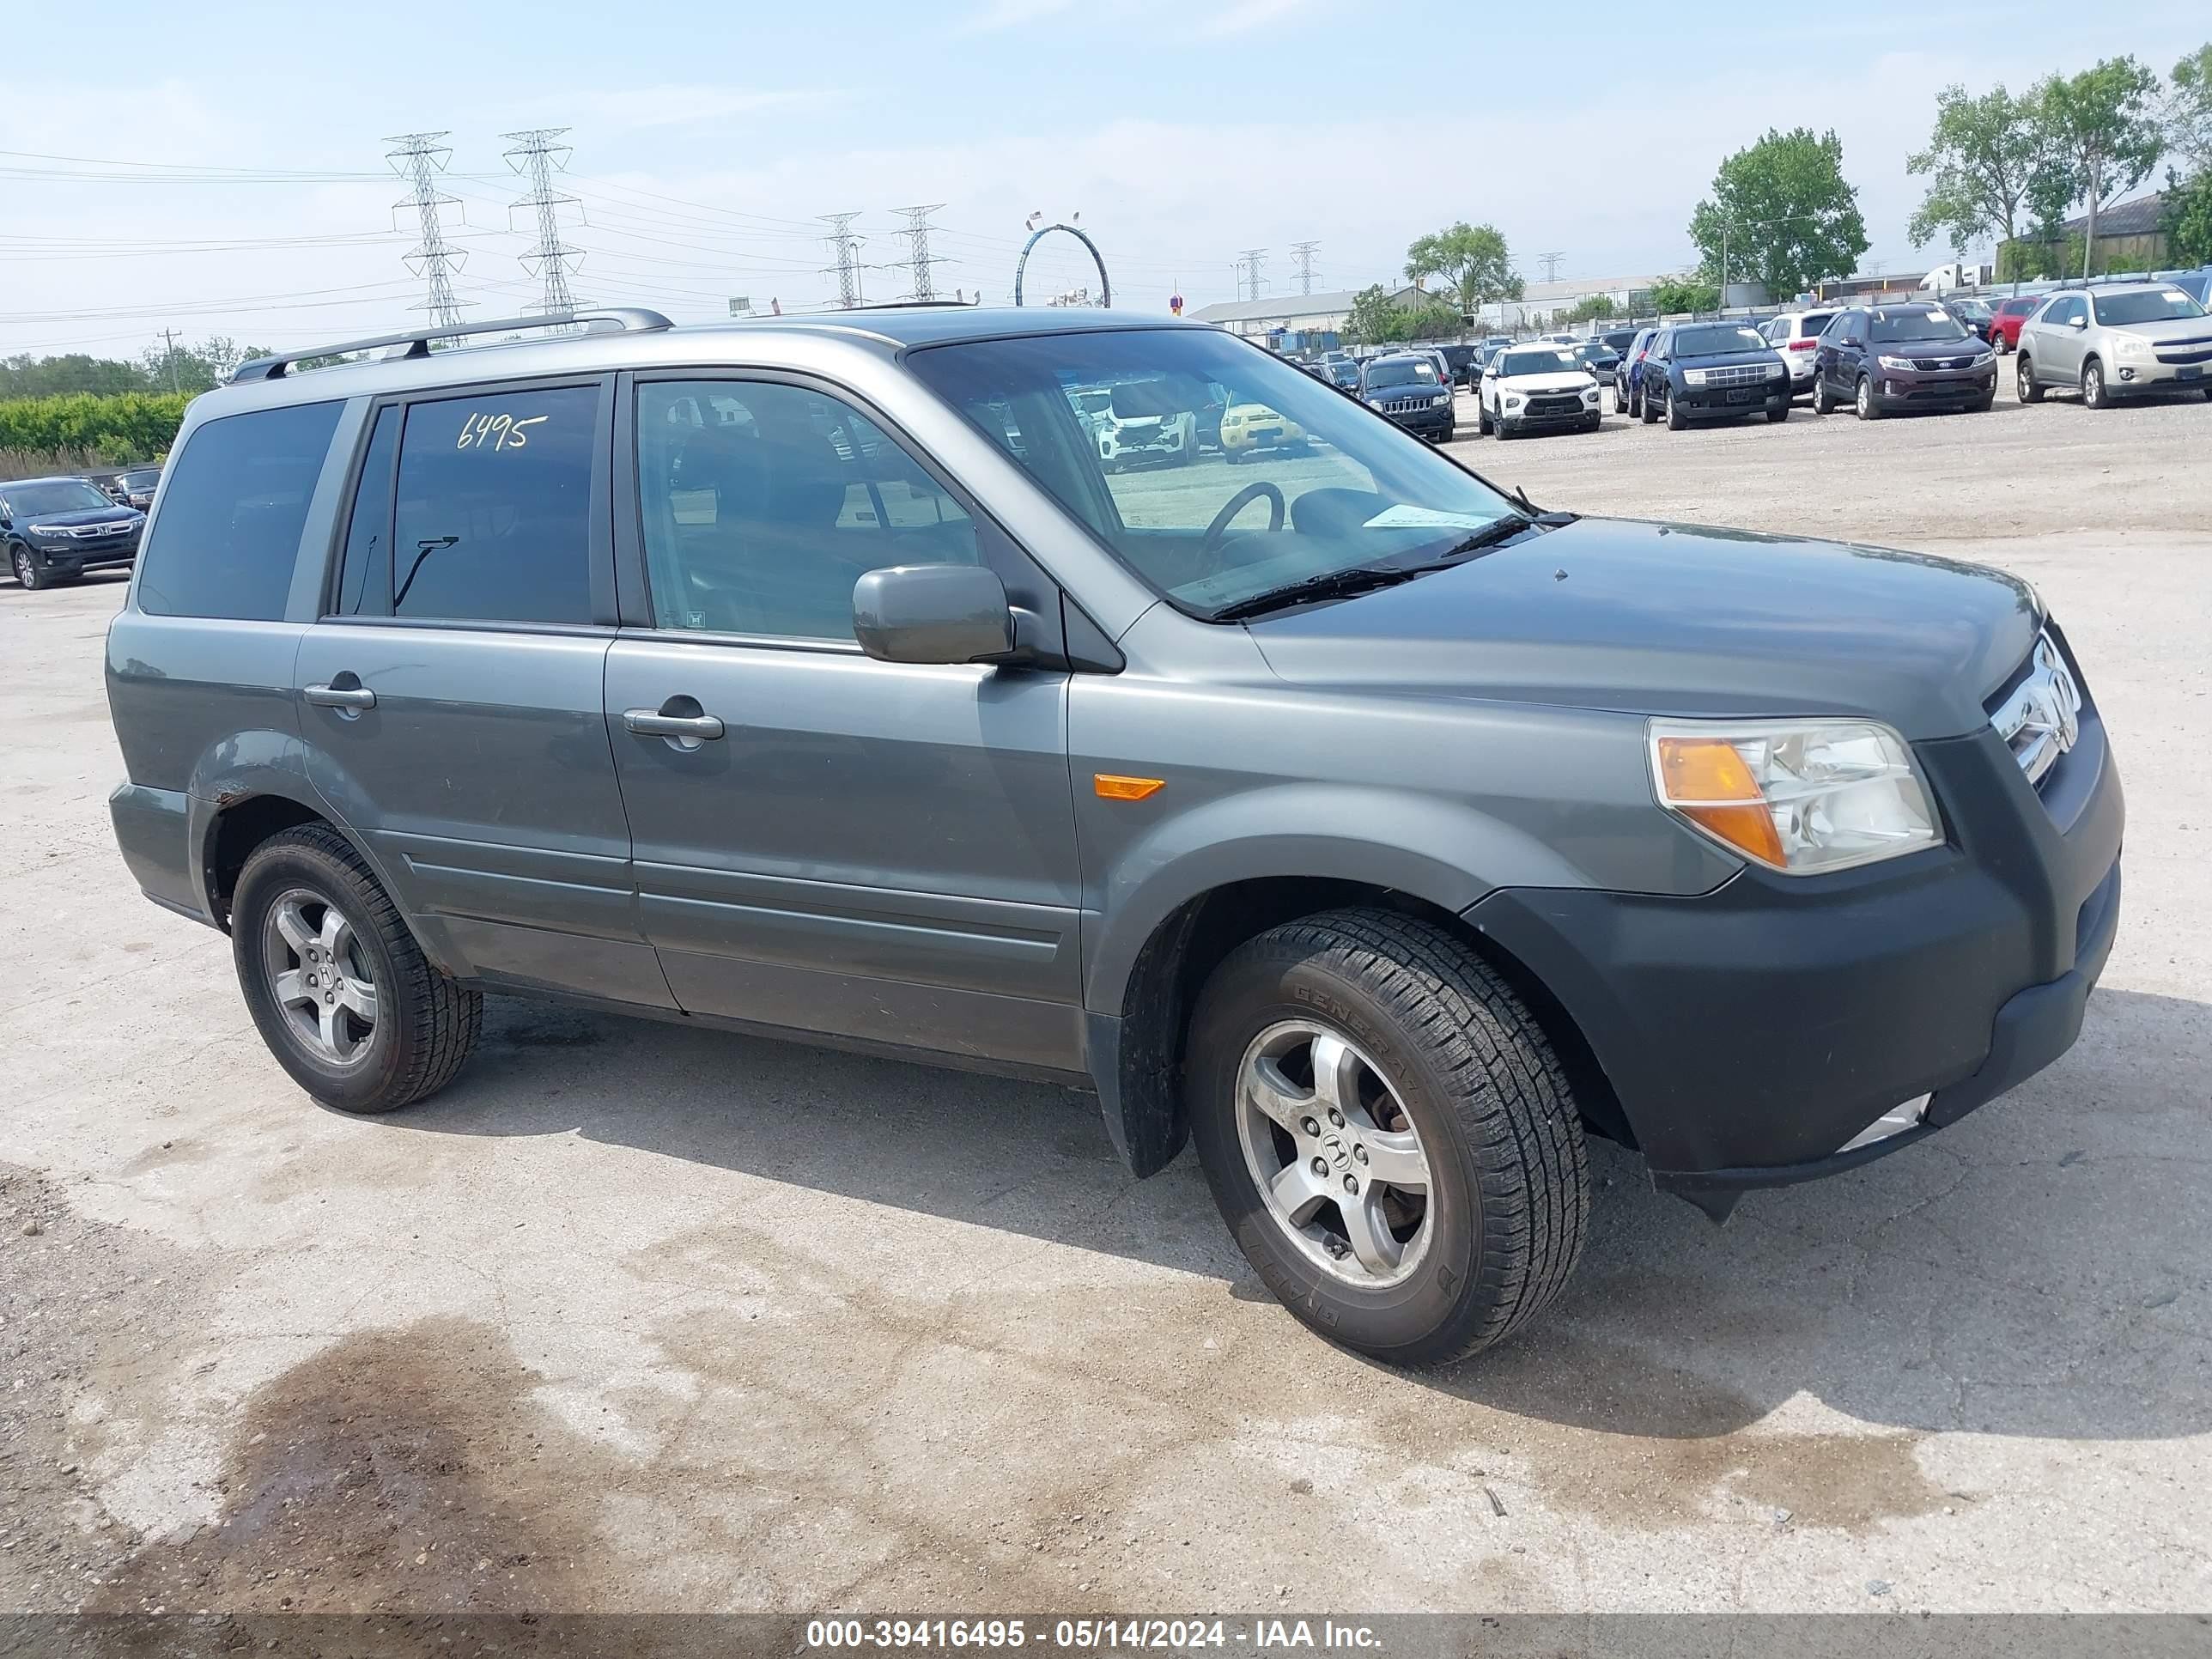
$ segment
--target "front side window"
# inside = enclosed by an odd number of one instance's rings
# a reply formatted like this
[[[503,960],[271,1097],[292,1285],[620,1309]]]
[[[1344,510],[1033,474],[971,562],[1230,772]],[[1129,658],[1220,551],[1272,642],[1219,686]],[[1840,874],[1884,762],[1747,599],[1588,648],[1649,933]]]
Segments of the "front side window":
[[[1028,471],[1091,534],[1146,582],[1189,613],[1210,619],[1294,581],[1352,570],[1417,565],[1449,555],[1473,532],[1520,516],[1504,497],[1391,422],[1252,348],[1210,329],[1140,328],[1011,337],[914,350],[907,361],[919,379]],[[1226,398],[1217,441],[1205,434],[1194,452],[1109,470],[1070,398],[1075,388],[1142,377],[1218,383]]]
[[[311,498],[336,431],[342,404],[324,401],[213,418],[195,429],[174,460],[154,530],[141,554],[137,592],[141,608],[154,614],[274,622],[283,618]]]
[[[658,626],[797,639],[852,641],[854,586],[866,571],[897,564],[980,562],[975,526],[958,501],[876,423],[842,400],[809,388],[766,381],[645,382],[636,395],[640,520]],[[1072,420],[1084,424],[1139,408],[1145,396],[1093,387],[1062,399]]]
[[[599,391],[596,386],[504,391],[409,405],[400,442],[391,556],[390,615],[403,618],[559,623],[591,623],[591,489]]]

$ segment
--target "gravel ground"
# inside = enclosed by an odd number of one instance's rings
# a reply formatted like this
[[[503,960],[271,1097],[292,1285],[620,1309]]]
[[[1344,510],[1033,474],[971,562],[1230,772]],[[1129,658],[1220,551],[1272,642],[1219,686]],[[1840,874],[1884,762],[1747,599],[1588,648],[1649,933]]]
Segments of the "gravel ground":
[[[1458,447],[1545,505],[1840,534],[2002,562],[2038,582],[2087,661],[2128,777],[2130,888],[2120,940],[2078,1047],[2056,1067],[1932,1141],[1843,1178],[1750,1199],[1724,1231],[1646,1188],[1635,1159],[1599,1146],[1594,1236],[1576,1285],[1537,1329],[1458,1370],[1406,1376],[1326,1348],[1274,1305],[1230,1248],[1190,1158],[1141,1185],[1120,1171],[1086,1096],[498,1000],[479,1055],[445,1095],[388,1121],[344,1119],[303,1099],[258,1045],[234,988],[227,942],[140,900],[112,849],[103,798],[119,774],[98,672],[113,580],[38,595],[0,586],[0,706],[9,710],[0,934],[7,1093],[0,1147],[0,1610],[344,1611],[1070,1608],[2185,1610],[2212,1606],[2212,1248],[2208,786],[2201,734],[2212,720],[2212,405],[2016,407],[1861,428],[1847,416],[1674,434],[1612,419],[1600,434]]]

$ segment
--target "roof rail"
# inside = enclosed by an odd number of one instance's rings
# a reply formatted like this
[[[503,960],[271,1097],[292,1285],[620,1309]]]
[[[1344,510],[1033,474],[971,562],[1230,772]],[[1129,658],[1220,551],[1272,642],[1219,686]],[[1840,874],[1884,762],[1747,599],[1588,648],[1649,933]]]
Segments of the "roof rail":
[[[407,346],[398,357],[428,356],[430,342],[515,329],[560,327],[575,324],[613,324],[613,329],[592,331],[653,331],[672,328],[671,320],[658,312],[635,307],[577,311],[559,316],[538,315],[479,321],[310,347],[252,360],[238,366],[229,377],[232,385],[283,378],[290,366],[307,360],[393,346]]]

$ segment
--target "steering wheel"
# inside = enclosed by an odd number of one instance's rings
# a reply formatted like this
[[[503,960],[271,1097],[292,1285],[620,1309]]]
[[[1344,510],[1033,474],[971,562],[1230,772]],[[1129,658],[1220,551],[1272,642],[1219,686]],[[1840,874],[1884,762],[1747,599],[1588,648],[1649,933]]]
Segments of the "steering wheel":
[[[1285,523],[1285,502],[1282,492],[1273,483],[1262,480],[1246,485],[1228,501],[1207,527],[1201,547],[1210,552],[1217,549],[1234,520],[1250,502],[1265,495],[1270,501],[1268,531],[1279,532]]]

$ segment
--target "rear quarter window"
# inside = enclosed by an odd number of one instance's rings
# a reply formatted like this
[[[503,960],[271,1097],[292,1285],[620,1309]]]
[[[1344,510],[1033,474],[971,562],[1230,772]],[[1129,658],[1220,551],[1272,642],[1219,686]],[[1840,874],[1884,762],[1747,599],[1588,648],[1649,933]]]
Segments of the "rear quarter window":
[[[140,609],[154,614],[264,621],[283,619],[309,503],[329,450],[343,405],[334,401],[249,412],[210,420],[198,427],[171,464],[160,510],[140,557],[137,598]]]

